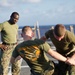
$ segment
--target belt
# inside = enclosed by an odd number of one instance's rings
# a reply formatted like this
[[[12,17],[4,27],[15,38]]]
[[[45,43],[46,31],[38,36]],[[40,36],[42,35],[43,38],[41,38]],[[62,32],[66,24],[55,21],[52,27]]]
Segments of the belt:
[[[7,43],[3,42],[2,44],[7,45],[16,45],[18,43]]]

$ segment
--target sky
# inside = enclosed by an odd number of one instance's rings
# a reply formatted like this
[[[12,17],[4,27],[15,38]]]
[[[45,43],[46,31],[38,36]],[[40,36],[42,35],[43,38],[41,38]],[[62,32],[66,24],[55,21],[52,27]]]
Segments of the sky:
[[[11,13],[15,11],[19,13],[20,15],[20,17],[18,23],[19,26],[32,25],[36,24],[37,21],[39,24],[40,25],[54,25],[59,23],[66,24],[75,24],[75,18],[74,20],[75,16],[75,0],[0,0],[0,23],[10,19],[10,17]]]

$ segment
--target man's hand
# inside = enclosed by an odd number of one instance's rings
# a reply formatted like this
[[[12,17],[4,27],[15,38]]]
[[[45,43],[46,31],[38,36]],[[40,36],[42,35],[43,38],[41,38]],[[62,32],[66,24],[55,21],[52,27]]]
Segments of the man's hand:
[[[75,59],[71,58],[68,57],[66,61],[64,62],[70,65],[74,65],[75,67]]]
[[[0,43],[0,47],[3,51],[7,49],[9,47],[7,45],[1,44]]]
[[[47,40],[45,36],[43,36],[39,39],[46,41]]]
[[[21,59],[21,56],[17,56],[19,57],[15,58],[15,61],[17,61]]]

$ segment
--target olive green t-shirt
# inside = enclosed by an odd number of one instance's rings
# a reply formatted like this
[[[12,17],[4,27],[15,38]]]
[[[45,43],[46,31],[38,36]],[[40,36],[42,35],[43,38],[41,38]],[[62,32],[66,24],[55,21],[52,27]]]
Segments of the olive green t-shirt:
[[[13,57],[15,57],[15,58],[20,55],[27,63],[31,69],[35,71],[35,72],[39,72],[39,73],[45,70],[50,67],[51,68],[52,68],[50,64],[49,60],[46,55],[45,52],[49,52],[48,51],[50,48],[50,46],[45,42],[43,40],[35,39],[36,40],[32,40],[26,41],[18,45],[15,49],[13,53]]]
[[[66,53],[70,52],[71,49],[72,51],[73,46],[74,48],[75,42],[75,35],[69,31],[67,29],[64,37],[61,41],[59,41],[55,38],[53,34],[53,30],[48,30],[45,34],[45,35],[48,40],[49,37],[55,46],[57,51],[62,54],[66,54]]]
[[[16,24],[10,24],[7,20],[6,22],[0,23],[0,27],[1,37],[1,41],[7,43],[16,43],[17,41],[18,29],[18,25]]]

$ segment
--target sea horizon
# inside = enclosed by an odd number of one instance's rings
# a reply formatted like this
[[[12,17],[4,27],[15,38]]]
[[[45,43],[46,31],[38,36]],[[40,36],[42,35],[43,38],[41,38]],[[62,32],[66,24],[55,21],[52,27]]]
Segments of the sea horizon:
[[[50,29],[56,25],[36,25],[37,29],[40,29],[35,31],[40,33],[39,34],[40,36],[44,36],[45,32],[49,30]],[[70,26],[73,26],[74,32],[75,34],[75,24],[64,24],[64,25],[68,31],[69,29],[70,31]],[[19,29],[22,29],[23,27],[24,26],[19,26]],[[33,28],[36,26],[31,26]],[[21,33],[20,31],[19,33]],[[30,26],[30,25],[29,24],[29,26]],[[38,33],[37,32],[37,34],[38,34]]]
[[[46,26],[44,27],[49,26],[52,27],[50,26],[55,26],[57,24],[51,24],[43,25],[45,24],[41,25],[40,24],[37,26],[41,27],[44,26],[42,27]],[[74,26],[75,24],[62,24],[65,26],[70,26],[70,25]],[[19,26],[19,29],[22,29],[23,26]],[[27,25],[33,27],[36,25]],[[24,26],[26,26],[25,24]]]

